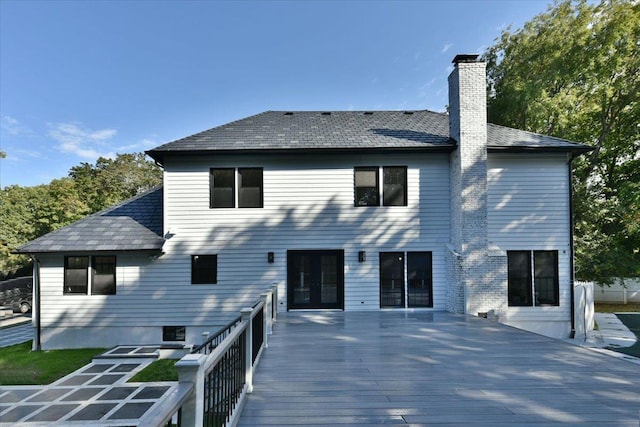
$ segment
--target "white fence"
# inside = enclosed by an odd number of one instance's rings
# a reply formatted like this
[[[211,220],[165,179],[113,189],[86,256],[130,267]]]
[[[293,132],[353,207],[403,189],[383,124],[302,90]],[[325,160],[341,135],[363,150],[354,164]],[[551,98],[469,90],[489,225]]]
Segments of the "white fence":
[[[615,284],[608,286],[595,283],[594,290],[594,298],[595,302],[619,303],[623,304],[632,303],[640,303],[640,279],[624,279],[622,283],[616,282]]]

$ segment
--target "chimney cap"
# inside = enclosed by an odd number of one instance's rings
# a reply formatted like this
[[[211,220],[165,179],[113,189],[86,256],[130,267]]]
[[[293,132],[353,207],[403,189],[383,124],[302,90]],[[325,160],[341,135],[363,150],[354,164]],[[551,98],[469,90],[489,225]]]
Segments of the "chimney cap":
[[[469,63],[478,62],[478,59],[479,55],[477,54],[459,54],[454,57],[452,63],[456,64],[461,63]]]

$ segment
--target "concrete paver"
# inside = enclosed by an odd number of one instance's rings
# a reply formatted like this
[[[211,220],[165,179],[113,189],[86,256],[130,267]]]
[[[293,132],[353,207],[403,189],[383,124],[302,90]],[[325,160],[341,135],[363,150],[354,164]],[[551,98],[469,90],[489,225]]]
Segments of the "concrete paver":
[[[126,381],[156,359],[158,347],[149,346],[121,346],[107,352],[95,359],[89,364],[47,386],[0,386],[0,425],[15,423],[28,426],[53,425],[128,426],[145,425],[145,418],[152,416],[162,405],[165,397],[179,389],[184,392],[177,382],[139,383],[130,383]]]

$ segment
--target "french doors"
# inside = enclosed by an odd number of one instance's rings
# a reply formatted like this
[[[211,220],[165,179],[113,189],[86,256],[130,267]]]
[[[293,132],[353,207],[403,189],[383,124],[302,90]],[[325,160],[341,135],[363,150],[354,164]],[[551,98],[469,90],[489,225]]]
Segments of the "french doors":
[[[432,282],[432,252],[380,252],[380,308],[433,307]]]
[[[287,252],[287,267],[288,271],[287,290],[288,309],[344,309],[344,250],[322,250],[304,251],[292,250]]]

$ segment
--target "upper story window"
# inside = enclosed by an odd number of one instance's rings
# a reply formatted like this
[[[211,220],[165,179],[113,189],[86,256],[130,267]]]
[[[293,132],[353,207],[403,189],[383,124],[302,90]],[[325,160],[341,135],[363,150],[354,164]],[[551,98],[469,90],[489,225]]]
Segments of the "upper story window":
[[[361,206],[380,206],[381,198],[383,206],[407,206],[407,167],[403,166],[397,166],[393,167],[354,167],[354,204],[356,207]],[[383,182],[382,189],[382,197],[381,196],[379,179],[380,169],[382,169]]]
[[[355,191],[355,206],[379,206],[379,186],[378,167],[357,167],[354,169]]]
[[[508,251],[508,300],[509,306],[541,306],[548,305],[559,306],[558,251]]]
[[[238,168],[238,186],[239,190],[238,195],[238,206],[241,208],[263,208],[263,170],[260,168]]]
[[[383,206],[407,206],[407,167],[383,167]]]
[[[66,256],[64,260],[64,283],[63,294],[89,294],[89,282],[92,295],[111,295],[116,294],[116,256]]]
[[[231,208],[235,207],[235,170],[231,168],[217,169],[210,169],[210,208]]]
[[[263,207],[263,168],[231,168],[210,168],[210,208],[233,208],[237,206],[241,208],[259,208]],[[236,195],[236,187],[239,189]]]

